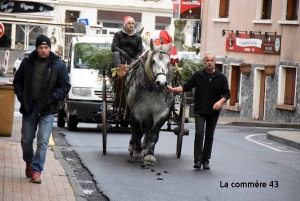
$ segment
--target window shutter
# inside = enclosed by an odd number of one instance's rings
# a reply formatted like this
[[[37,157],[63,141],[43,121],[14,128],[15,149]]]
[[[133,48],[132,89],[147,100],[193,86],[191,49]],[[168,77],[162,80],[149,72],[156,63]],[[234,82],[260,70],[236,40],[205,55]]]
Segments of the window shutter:
[[[287,4],[286,19],[288,20],[292,20],[293,18],[293,6],[294,0],[288,0]]]
[[[232,67],[231,79],[230,96],[230,105],[233,106],[235,105],[237,98],[237,90],[238,78],[238,74],[237,76],[238,72],[237,67],[233,66]]]
[[[284,104],[293,105],[294,105],[295,86],[295,81],[296,69],[294,68],[286,68],[286,78],[285,89]]]
[[[220,0],[219,16],[221,18],[227,17],[226,16],[226,10],[227,0]]]

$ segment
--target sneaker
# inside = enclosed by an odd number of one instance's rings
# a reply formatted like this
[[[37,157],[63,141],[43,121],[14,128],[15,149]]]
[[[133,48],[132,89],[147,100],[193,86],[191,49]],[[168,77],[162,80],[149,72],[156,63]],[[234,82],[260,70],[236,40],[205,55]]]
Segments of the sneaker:
[[[203,169],[209,170],[210,168],[210,166],[208,162],[204,162],[206,163],[203,163]]]
[[[199,169],[201,168],[201,164],[200,161],[196,161],[193,167]]]
[[[26,167],[25,172],[26,177],[29,178],[31,177],[31,173],[32,169],[31,163],[26,163]]]
[[[41,176],[40,172],[33,172],[32,171],[31,176],[30,182],[34,183],[41,184],[42,180],[41,181]]]

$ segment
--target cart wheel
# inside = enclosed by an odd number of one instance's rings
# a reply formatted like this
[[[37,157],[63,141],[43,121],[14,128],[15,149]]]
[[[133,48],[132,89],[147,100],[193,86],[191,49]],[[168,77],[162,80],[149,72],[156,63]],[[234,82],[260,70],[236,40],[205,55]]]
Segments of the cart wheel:
[[[176,150],[177,148],[176,152],[177,158],[180,158],[181,154],[182,145],[184,132],[185,132],[184,128],[185,118],[185,104],[186,98],[186,94],[184,91],[182,98],[180,109],[179,118],[180,116],[179,128],[179,132],[177,136],[177,143]]]
[[[183,140],[183,136],[180,132],[177,136],[177,141],[176,152],[177,158],[180,158],[181,154],[182,144]]]
[[[106,154],[107,142],[107,111],[106,88],[105,72],[103,72],[102,89],[102,95],[103,93],[102,100],[102,138],[103,150],[103,154]]]
[[[102,138],[103,150],[103,154],[106,154],[107,142],[107,107],[106,102],[102,102],[103,104],[102,119]]]

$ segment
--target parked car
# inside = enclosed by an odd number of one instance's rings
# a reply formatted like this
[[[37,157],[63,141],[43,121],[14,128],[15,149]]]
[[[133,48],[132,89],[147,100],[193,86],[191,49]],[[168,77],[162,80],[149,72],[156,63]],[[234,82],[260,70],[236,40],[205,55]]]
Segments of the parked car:
[[[17,61],[14,62],[13,74],[14,76],[17,70],[18,70],[21,63],[24,58],[28,56],[31,52],[32,51],[27,51],[23,52],[19,58],[15,60]]]

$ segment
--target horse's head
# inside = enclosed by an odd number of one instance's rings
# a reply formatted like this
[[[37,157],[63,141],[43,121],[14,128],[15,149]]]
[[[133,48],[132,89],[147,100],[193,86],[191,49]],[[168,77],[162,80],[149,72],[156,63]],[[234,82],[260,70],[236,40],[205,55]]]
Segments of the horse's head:
[[[155,87],[159,90],[160,90],[164,89],[167,85],[167,76],[171,68],[169,54],[171,50],[172,44],[172,43],[167,44],[169,45],[158,45],[158,46],[154,44],[153,39],[152,41],[151,39],[150,44],[151,51],[149,52],[146,67],[146,71],[150,80],[154,82]]]

